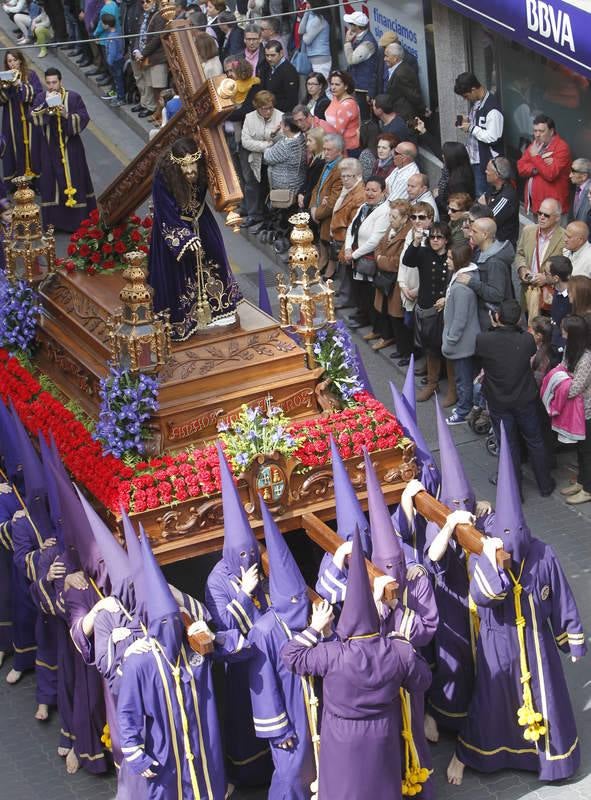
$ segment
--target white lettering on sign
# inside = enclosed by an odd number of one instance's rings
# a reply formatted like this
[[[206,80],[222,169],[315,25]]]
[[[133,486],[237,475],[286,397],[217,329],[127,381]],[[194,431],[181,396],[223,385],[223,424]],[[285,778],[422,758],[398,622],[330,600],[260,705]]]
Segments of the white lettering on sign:
[[[554,43],[562,47],[568,45],[571,51],[575,52],[574,39],[569,15],[561,10],[557,10],[550,4],[541,0],[526,0],[527,18],[528,29],[546,39],[553,39]]]

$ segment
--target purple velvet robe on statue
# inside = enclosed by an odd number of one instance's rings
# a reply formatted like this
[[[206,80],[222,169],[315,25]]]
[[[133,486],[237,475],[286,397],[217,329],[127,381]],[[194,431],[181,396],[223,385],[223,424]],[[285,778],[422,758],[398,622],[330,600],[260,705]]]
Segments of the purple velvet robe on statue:
[[[85,104],[78,93],[62,89],[64,106],[68,116],[60,119],[66,164],[70,174],[72,187],[77,190],[74,198],[76,205],[70,208],[65,205],[67,198],[64,192],[66,188],[65,170],[60,149],[58,130],[58,116],[46,113],[30,113],[33,124],[32,154],[34,172],[40,175],[38,182],[42,205],[43,226],[54,225],[57,230],[74,232],[96,207],[94,191],[82,140],[80,135],[90,120]],[[46,107],[45,94],[41,92],[35,99],[33,109]]]
[[[393,743],[399,733],[399,718],[397,708],[401,686],[411,693],[425,691],[430,683],[430,672],[424,660],[415,654],[412,647],[406,640],[381,636],[320,643],[318,635],[311,627],[285,644],[281,654],[286,666],[301,676],[312,675],[323,677],[323,708],[320,745],[319,798],[346,798],[350,800],[402,800],[400,753]]]
[[[150,767],[157,778],[143,779],[148,800],[224,800],[226,792],[223,752],[213,688],[211,658],[200,656],[182,643],[178,661],[180,680],[177,686],[173,674],[176,665],[170,663],[163,652],[155,647],[148,653],[130,655],[123,663],[117,705],[121,745],[128,767],[138,775]],[[216,634],[215,656],[225,658],[248,658],[246,640],[238,631],[229,631]],[[210,616],[200,603],[204,620]],[[186,736],[183,735],[183,717],[187,721]],[[179,692],[182,700],[182,710],[179,702]],[[194,776],[190,775],[193,764]]]
[[[189,247],[200,238],[202,244],[204,261],[213,263],[210,305],[213,321],[233,315],[241,295],[227,259],[222,236],[216,221],[203,196],[196,196],[199,190],[195,188],[195,208],[181,210],[168,190],[160,173],[156,173],[153,184],[153,200],[154,214],[149,259],[149,282],[154,290],[154,308],[157,312],[169,308],[172,327],[172,339],[180,341],[188,338],[197,331],[197,313],[196,254]]]
[[[228,662],[226,668],[224,730],[229,779],[235,784],[260,785],[270,780],[271,768],[269,749],[256,736],[252,719],[253,715],[249,690],[249,664],[241,662]],[[264,586],[259,585],[254,594],[254,600],[242,591],[237,577],[230,572],[224,558],[217,563],[208,577],[205,598],[217,630],[237,630],[247,637],[255,622],[265,613],[271,601]]]
[[[25,175],[27,164],[27,155],[29,170],[31,166],[31,142],[32,130],[29,112],[29,108],[36,96],[43,90],[38,76],[33,70],[29,70],[27,80],[16,86],[0,90],[0,103],[3,107],[2,132],[6,142],[6,146],[2,159],[4,181],[11,181],[14,177]],[[25,144],[25,133],[28,144]]]
[[[570,777],[579,767],[580,750],[574,716],[558,650],[581,658],[586,652],[585,637],[574,597],[566,577],[552,548],[538,539],[531,539],[521,577],[521,608],[525,623],[525,639],[534,711],[541,713],[548,732],[536,743],[523,739],[523,728],[518,725],[517,712],[523,702],[513,585],[506,573],[498,570],[484,555],[471,557],[470,592],[478,607],[481,623],[477,649],[477,675],[474,693],[467,718],[459,736],[456,751],[458,758],[467,765],[482,772],[515,769],[537,772],[540,780],[555,781]],[[514,575],[518,578],[519,570],[513,563]]]

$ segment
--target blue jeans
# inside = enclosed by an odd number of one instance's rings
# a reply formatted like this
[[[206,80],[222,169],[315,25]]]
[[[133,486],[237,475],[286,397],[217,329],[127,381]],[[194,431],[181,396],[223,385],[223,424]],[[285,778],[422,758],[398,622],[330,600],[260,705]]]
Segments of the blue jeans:
[[[519,436],[521,435],[526,443],[530,462],[540,492],[550,491],[554,485],[548,454],[544,443],[537,400],[534,399],[521,408],[499,411],[489,408],[491,420],[497,440],[500,444],[500,425],[503,421],[510,446],[519,487],[521,488],[521,456]]]
[[[485,173],[486,164],[483,165],[479,164],[471,164],[475,182],[475,194],[476,200],[488,190],[488,184],[486,180]]]
[[[121,59],[108,65],[113,79],[118,100],[125,102],[124,68],[125,59]]]
[[[465,419],[471,410],[473,405],[473,394],[474,364],[473,356],[464,358],[454,359],[452,361],[454,369],[457,398],[455,409],[458,417]]]

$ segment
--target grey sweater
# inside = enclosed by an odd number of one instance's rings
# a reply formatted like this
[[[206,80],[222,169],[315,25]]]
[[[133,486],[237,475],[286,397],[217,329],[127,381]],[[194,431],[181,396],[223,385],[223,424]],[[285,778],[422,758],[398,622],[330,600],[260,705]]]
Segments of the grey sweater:
[[[265,151],[263,157],[264,163],[268,165],[269,182],[271,190],[276,189],[287,189],[297,192],[304,184],[306,173],[305,139],[301,133],[292,138],[284,137],[279,138],[272,146]]]
[[[511,267],[515,253],[513,246],[510,242],[500,242],[497,239],[487,251],[480,253],[477,260],[478,272],[473,273],[468,286],[478,295],[478,312],[482,331],[487,331],[491,324],[489,313],[489,306],[497,307],[502,301],[513,297],[513,289],[511,281]]]
[[[474,355],[477,335],[481,332],[478,314],[478,301],[476,295],[470,286],[454,281],[449,290],[444,308],[444,325],[442,341],[442,353],[446,358],[453,359],[467,358]]]

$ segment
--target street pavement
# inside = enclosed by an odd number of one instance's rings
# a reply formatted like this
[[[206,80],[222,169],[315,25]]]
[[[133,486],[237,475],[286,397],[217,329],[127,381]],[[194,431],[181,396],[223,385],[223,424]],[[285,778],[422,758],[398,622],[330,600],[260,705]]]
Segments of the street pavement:
[[[56,755],[59,725],[55,712],[47,724],[34,721],[35,691],[33,675],[26,675],[16,687],[8,686],[3,678],[11,665],[8,658],[0,673],[0,798],[10,800],[59,800],[72,797],[81,800],[108,800],[116,795],[114,777],[95,778],[80,772],[74,776],[66,775],[64,762]],[[433,749],[437,797],[443,800],[474,798],[485,800],[591,800],[591,677],[588,658],[574,665],[564,657],[564,666],[576,715],[581,743],[582,765],[573,781],[544,785],[528,773],[506,772],[485,776],[467,771],[462,787],[450,787],[445,780],[445,769],[453,749],[453,740],[445,735]],[[549,498],[540,498],[528,468],[524,480],[525,510],[532,532],[555,547],[573,589],[588,633],[591,627],[591,507],[583,506],[577,510],[566,505],[557,492]],[[62,69],[65,85],[81,94],[88,106],[92,121],[83,138],[97,194],[107,186],[125,163],[135,155],[143,143],[142,137],[127,125],[123,117],[111,110],[61,61],[51,54],[43,61],[32,59],[39,67],[58,66]],[[224,236],[230,260],[244,294],[250,300],[257,302],[257,269],[262,264],[275,311],[274,275],[282,266],[252,244],[244,234],[233,234],[226,228]],[[464,424],[451,430],[479,498],[495,501],[495,492],[488,479],[495,469],[495,460],[486,452],[484,440]],[[392,380],[400,389],[405,375],[384,352],[375,353],[357,334],[354,341],[359,345],[375,396],[392,408],[388,382]],[[176,569],[169,570],[169,578],[202,597],[204,578],[215,558],[203,563],[185,562]],[[426,439],[436,453],[437,447],[433,400],[419,406],[419,420]],[[571,450],[560,454],[556,476],[560,486],[568,480],[577,457]],[[239,800],[261,800],[267,796],[264,790],[246,792],[238,790],[234,796]],[[0,14],[0,26],[7,32],[12,27],[4,14]],[[66,239],[60,236],[58,243],[59,255],[65,252]],[[0,30],[0,46],[9,44],[6,35]]]

